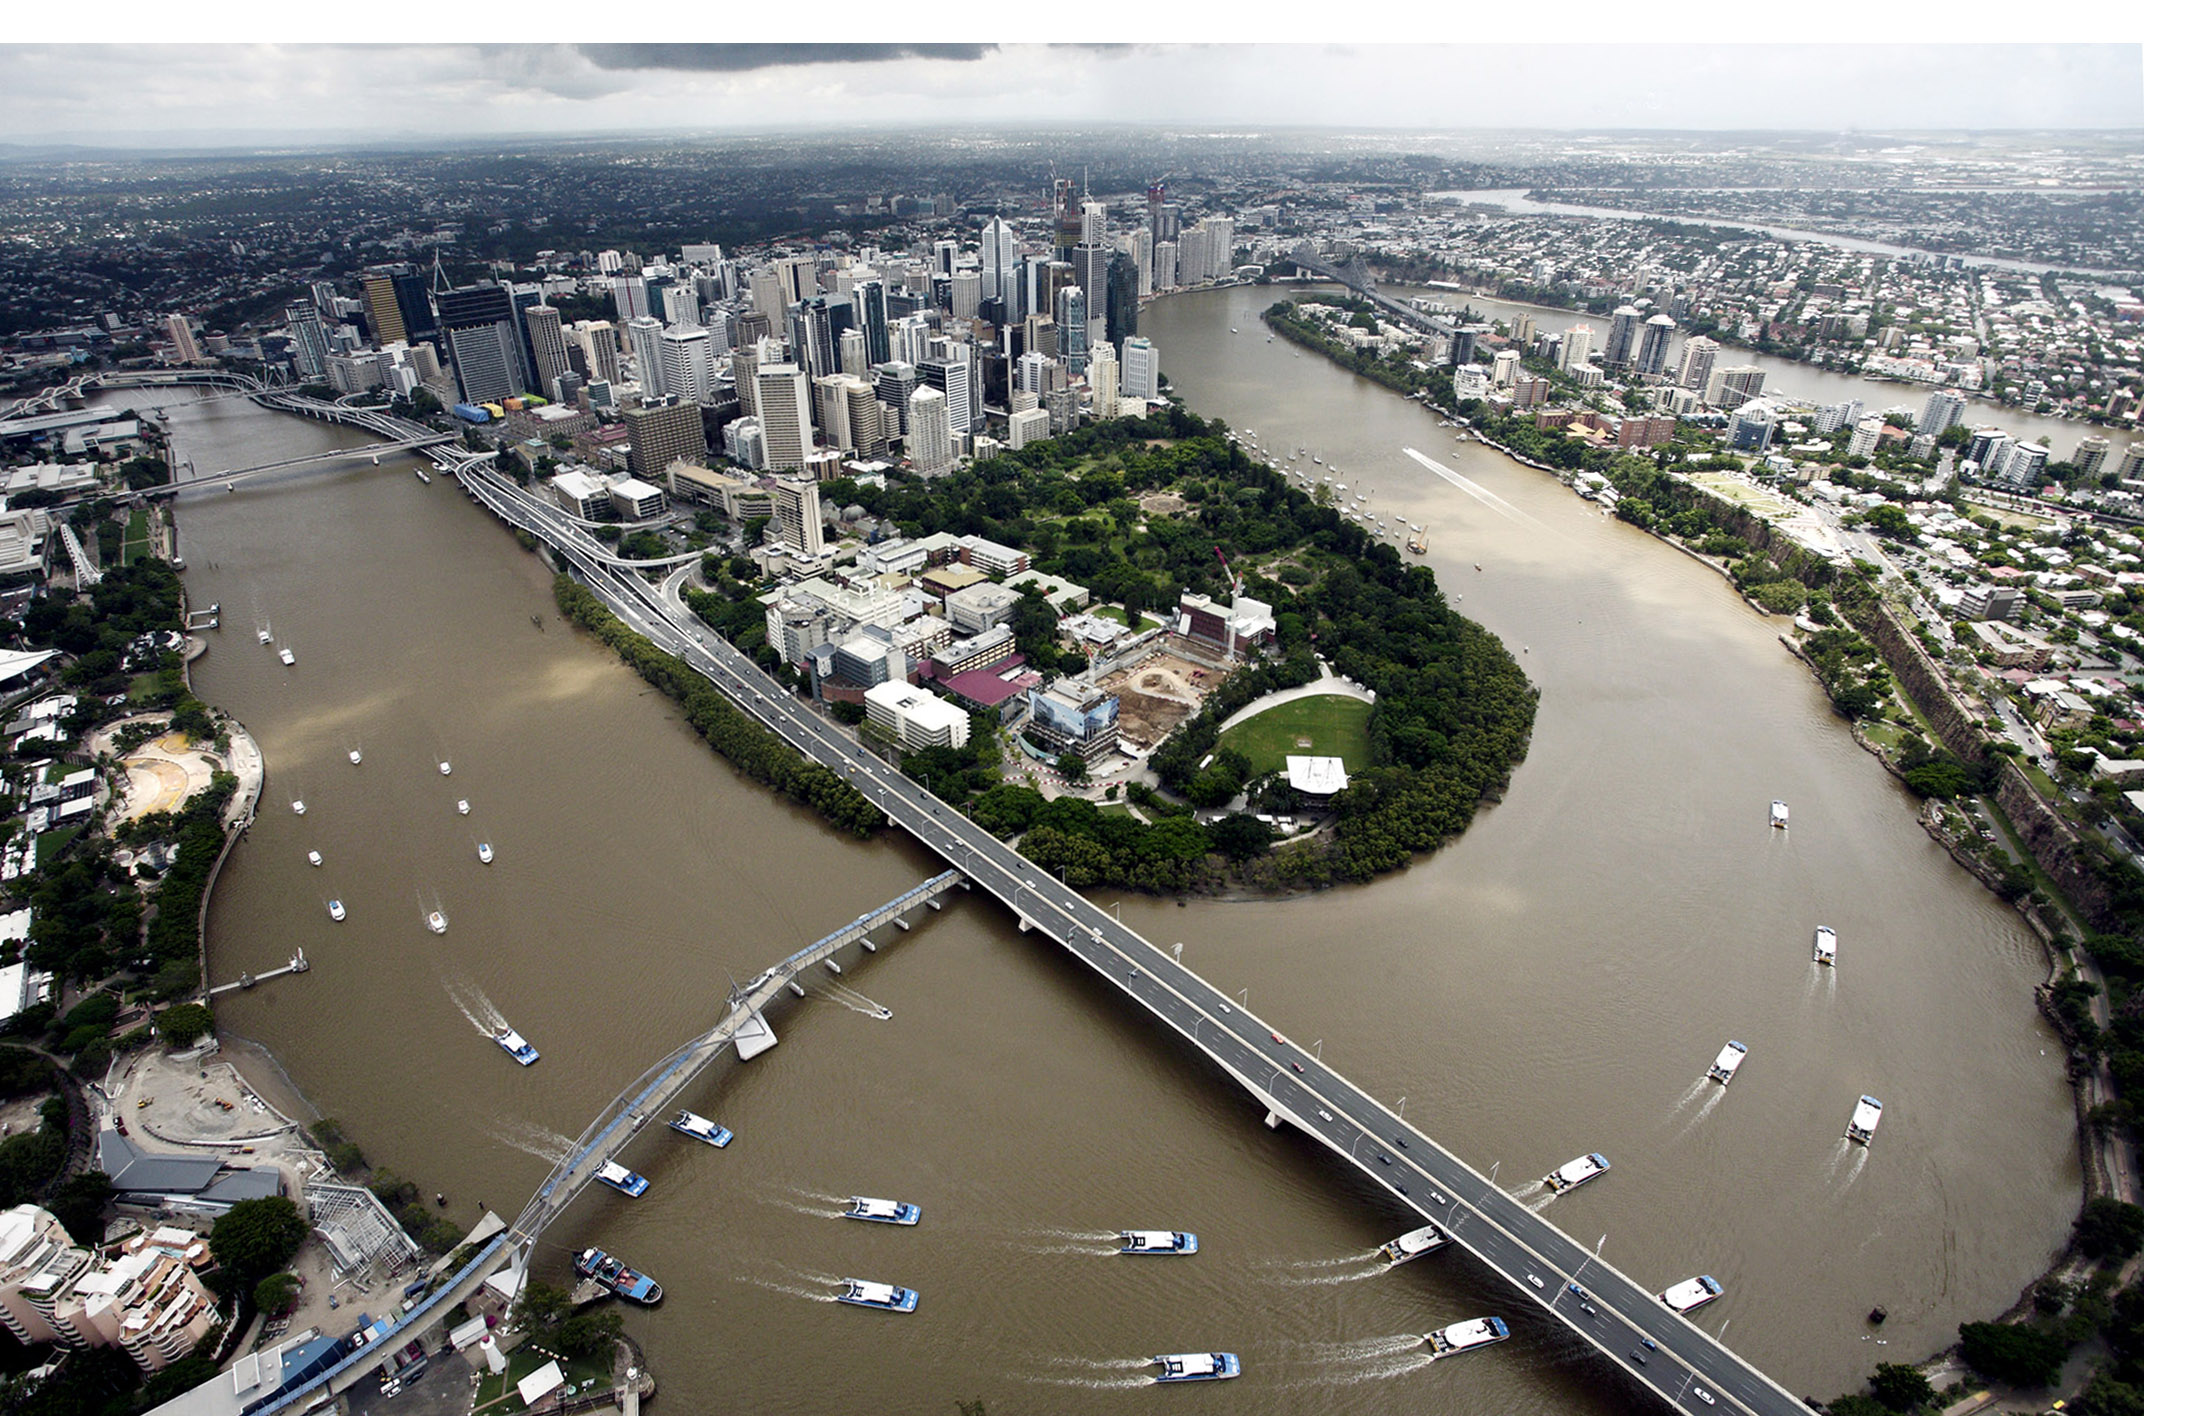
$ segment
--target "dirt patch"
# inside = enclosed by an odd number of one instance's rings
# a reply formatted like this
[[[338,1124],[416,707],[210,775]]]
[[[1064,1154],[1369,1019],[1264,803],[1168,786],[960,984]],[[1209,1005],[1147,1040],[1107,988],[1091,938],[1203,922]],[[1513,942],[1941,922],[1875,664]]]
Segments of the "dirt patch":
[[[1102,680],[1098,686],[1120,698],[1119,727],[1122,739],[1143,750],[1154,746],[1192,714],[1221,677],[1219,673],[1169,654],[1155,654]]]

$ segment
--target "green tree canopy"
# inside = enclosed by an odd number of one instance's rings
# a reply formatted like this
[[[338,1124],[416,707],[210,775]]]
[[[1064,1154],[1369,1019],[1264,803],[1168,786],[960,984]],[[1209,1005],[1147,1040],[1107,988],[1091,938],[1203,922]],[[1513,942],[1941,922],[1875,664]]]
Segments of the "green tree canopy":
[[[309,1222],[295,1203],[283,1195],[239,1202],[214,1222],[209,1235],[210,1248],[222,1269],[224,1283],[235,1292],[251,1292],[262,1280],[285,1267],[309,1234]]]

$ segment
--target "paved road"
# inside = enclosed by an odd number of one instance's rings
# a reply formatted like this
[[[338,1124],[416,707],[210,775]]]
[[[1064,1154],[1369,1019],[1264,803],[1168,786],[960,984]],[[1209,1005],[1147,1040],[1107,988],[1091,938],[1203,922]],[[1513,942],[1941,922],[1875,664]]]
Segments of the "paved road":
[[[639,576],[603,568],[586,557],[594,542],[562,527],[553,511],[483,471],[462,474],[465,486],[508,519],[517,518],[548,543],[565,549],[577,576],[629,624],[684,660],[798,749],[835,769],[893,820],[1015,911],[1025,925],[1048,934],[1224,1068],[1274,1112],[1346,1158],[1447,1234],[1678,1410],[1705,1411],[1717,1406],[1758,1414],[1805,1415],[1804,1404],[1619,1272],[1188,969],[884,763],[847,742],[683,607],[671,607]]]

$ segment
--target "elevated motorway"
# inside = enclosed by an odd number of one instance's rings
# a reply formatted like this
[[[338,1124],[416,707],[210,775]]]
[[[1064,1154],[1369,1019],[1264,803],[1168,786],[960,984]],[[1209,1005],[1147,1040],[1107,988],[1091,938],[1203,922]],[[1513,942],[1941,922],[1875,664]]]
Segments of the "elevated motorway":
[[[1369,1177],[1515,1287],[1521,1299],[1570,1329],[1673,1409],[1700,1413],[1715,1404],[1755,1416],[1805,1416],[1810,1408],[1590,1250],[1533,1212],[1433,1140],[1170,956],[825,724],[687,610],[664,599],[641,577],[571,554],[584,537],[559,524],[556,513],[475,467],[459,474],[494,513],[568,553],[578,577],[632,628],[687,663],[800,751],[837,771],[890,819],[1013,910],[1022,929],[1042,931],[1115,986],[1130,1001],[1220,1067],[1265,1108],[1270,1125],[1288,1121]]]

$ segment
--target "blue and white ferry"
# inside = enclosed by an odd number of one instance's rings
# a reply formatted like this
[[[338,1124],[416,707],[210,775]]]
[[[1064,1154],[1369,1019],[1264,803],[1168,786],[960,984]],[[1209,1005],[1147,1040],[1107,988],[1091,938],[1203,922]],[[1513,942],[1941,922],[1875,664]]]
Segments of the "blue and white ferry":
[[[593,1178],[630,1197],[640,1197],[651,1183],[644,1177],[610,1161],[604,1161],[594,1173]]]
[[[498,1045],[523,1066],[531,1065],[540,1059],[538,1051],[513,1029],[507,1026],[493,1038]]]
[[[729,1128],[682,1109],[669,1125],[674,1130],[702,1141],[714,1147],[723,1148],[731,1141],[732,1134]]]
[[[1241,1364],[1237,1355],[1232,1353],[1184,1353],[1158,1355],[1151,1360],[1159,1370],[1153,1379],[1159,1383],[1216,1380],[1226,1380],[1241,1375]]]
[[[1509,1329],[1501,1318],[1492,1316],[1456,1323],[1423,1335],[1437,1359],[1502,1341],[1509,1337]]]
[[[862,1196],[856,1196],[849,1199],[842,1216],[846,1218],[906,1226],[917,1224],[922,1214],[921,1205]]]
[[[1146,1231],[1124,1230],[1118,1236],[1122,1242],[1119,1252],[1125,1254],[1195,1254],[1198,1250],[1198,1240],[1196,1234],[1174,1231]]]
[[[906,1313],[914,1311],[918,1301],[918,1293],[913,1289],[869,1281],[846,1279],[844,1291],[835,1296],[835,1301],[882,1310]]]

